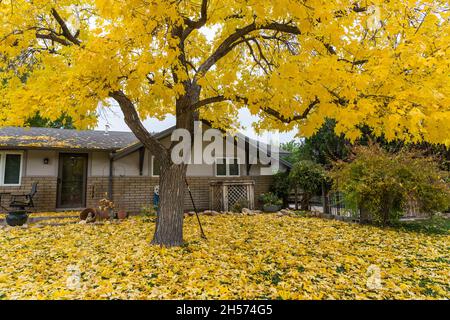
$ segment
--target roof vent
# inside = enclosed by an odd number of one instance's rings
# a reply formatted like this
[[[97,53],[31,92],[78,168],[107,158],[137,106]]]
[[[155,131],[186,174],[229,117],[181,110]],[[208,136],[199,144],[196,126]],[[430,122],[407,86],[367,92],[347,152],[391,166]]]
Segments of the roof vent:
[[[109,135],[109,133],[110,125],[108,124],[106,124],[105,127],[104,135]]]

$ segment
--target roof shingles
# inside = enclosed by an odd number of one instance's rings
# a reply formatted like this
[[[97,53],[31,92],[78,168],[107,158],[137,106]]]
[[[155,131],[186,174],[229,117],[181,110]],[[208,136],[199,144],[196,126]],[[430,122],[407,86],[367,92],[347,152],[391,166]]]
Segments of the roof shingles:
[[[93,150],[112,151],[124,148],[138,141],[134,134],[130,132],[118,132],[112,131],[107,134],[103,131],[85,130],[70,130],[64,129],[42,128],[1,127],[0,130],[0,149],[11,148],[18,149],[23,148],[68,149],[80,149]]]

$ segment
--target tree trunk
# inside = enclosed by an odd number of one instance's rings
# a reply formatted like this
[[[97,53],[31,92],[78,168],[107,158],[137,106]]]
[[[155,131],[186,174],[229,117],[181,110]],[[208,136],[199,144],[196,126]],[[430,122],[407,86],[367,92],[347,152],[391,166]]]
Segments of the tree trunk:
[[[186,170],[186,165],[182,164],[171,164],[162,165],[160,179],[160,202],[159,211],[156,222],[156,228],[152,244],[170,247],[175,246],[179,246],[183,244],[183,225],[184,201]]]
[[[172,161],[169,148],[168,157],[163,159],[161,163],[160,186],[160,203],[159,212],[156,223],[156,229],[152,244],[164,246],[168,247],[179,246],[183,244],[184,197],[186,186],[186,178],[187,164],[174,164]],[[196,111],[190,109],[190,107],[199,100],[200,91],[200,87],[195,85],[185,85],[186,94],[178,99],[176,103],[177,122],[176,125],[177,129],[187,129],[191,135],[191,139],[193,139],[194,129],[194,121],[198,119],[198,115]]]
[[[160,196],[159,211],[157,219],[155,232],[152,244],[164,246],[168,247],[179,246],[183,244],[183,221],[185,182],[187,168],[187,164],[174,164],[171,158],[171,148],[166,148],[146,130],[141,121],[138,113],[132,101],[122,91],[110,92],[110,96],[118,102],[124,114],[124,118],[126,123],[136,136],[144,145],[161,163],[160,186]],[[198,111],[193,109],[192,106],[199,101],[201,87],[186,81],[184,84],[186,93],[178,98],[176,102],[176,129],[187,129],[191,134],[193,140],[194,126],[194,121],[198,119]]]
[[[310,205],[311,195],[310,197],[309,193],[304,192],[302,195],[300,206],[300,209],[303,211],[310,211]]]
[[[329,199],[329,193],[328,189],[325,184],[326,183],[322,183],[322,194],[323,212],[325,214],[330,214]]]

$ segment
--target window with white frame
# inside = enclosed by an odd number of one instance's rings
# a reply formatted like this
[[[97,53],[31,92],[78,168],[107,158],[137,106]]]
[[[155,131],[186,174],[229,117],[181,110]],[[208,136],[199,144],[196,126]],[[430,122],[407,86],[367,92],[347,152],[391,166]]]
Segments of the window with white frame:
[[[158,177],[160,176],[161,168],[160,162],[154,157],[156,156],[152,156],[151,167],[151,175],[154,177]]]
[[[237,158],[217,158],[216,161],[216,176],[220,177],[221,176],[240,176],[240,171],[239,162]]]
[[[20,186],[21,184],[23,154],[22,152],[4,151],[0,151],[0,185],[5,186]]]

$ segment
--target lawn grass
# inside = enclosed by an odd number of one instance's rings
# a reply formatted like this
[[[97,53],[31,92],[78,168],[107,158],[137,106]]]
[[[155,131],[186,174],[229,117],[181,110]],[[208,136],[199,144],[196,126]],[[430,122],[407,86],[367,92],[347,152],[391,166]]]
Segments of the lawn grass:
[[[418,232],[428,234],[435,234],[450,235],[450,219],[445,217],[436,216],[428,219],[408,221],[402,221],[395,224],[394,227],[405,231]]]

